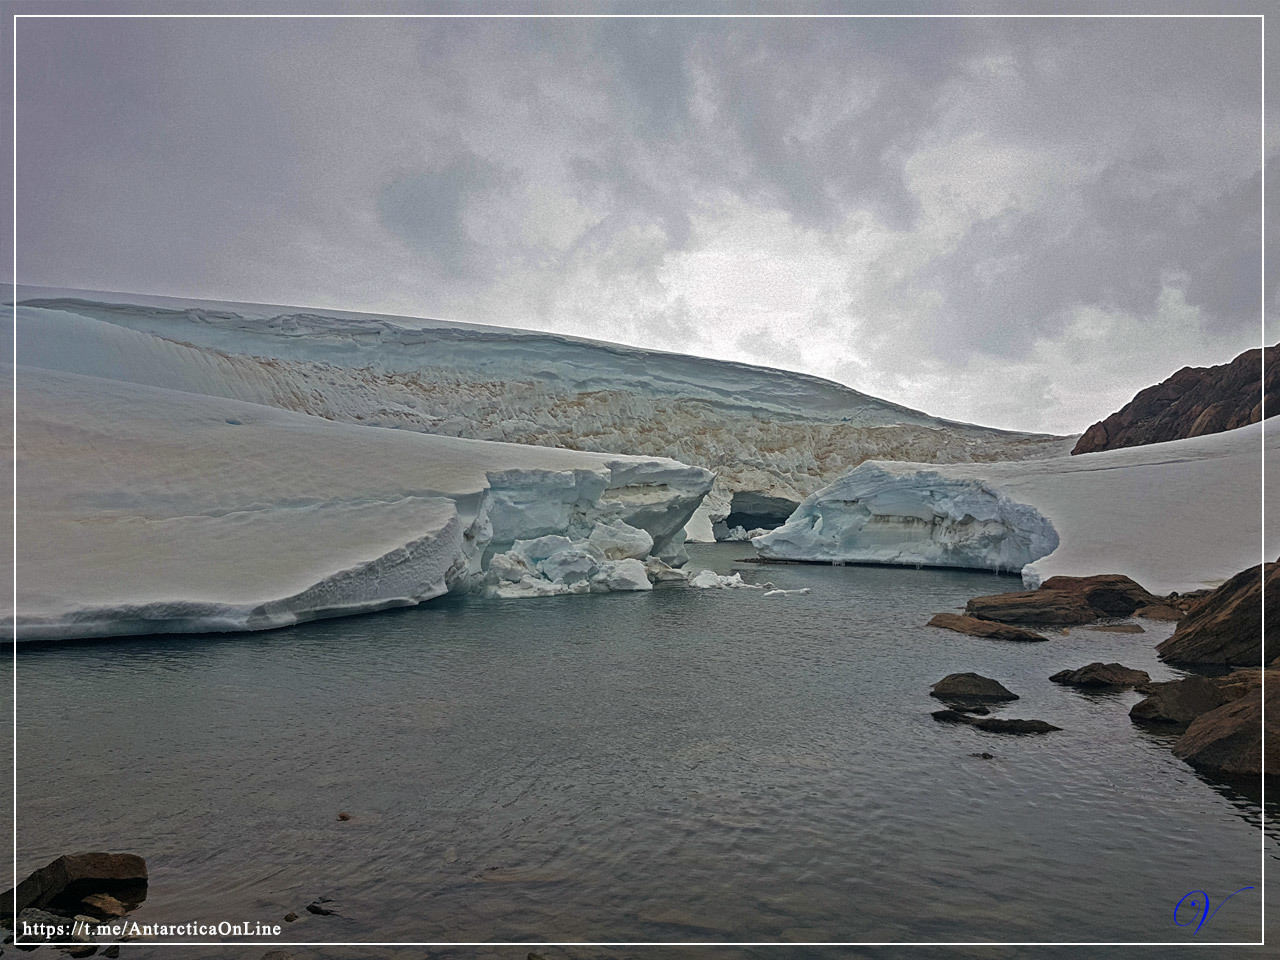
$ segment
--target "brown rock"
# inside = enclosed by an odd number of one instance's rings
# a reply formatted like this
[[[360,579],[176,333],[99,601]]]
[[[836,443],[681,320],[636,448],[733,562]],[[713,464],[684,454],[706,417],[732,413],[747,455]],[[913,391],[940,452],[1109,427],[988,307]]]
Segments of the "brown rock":
[[[297,913],[291,911],[282,918],[286,923],[290,923],[296,921],[299,917]]]
[[[144,859],[132,854],[89,852],[62,856],[34,872],[18,885],[16,892],[18,912],[28,907],[62,909],[73,909],[87,896],[97,893],[110,893],[126,903],[139,903],[146,897],[147,871]],[[14,890],[0,896],[0,915],[10,915],[13,908]]]
[[[1077,454],[1168,441],[1220,432],[1256,422],[1261,416],[1260,400],[1264,391],[1262,350],[1254,349],[1241,354],[1228,364],[1204,368],[1185,367],[1160,384],[1142,390],[1120,410],[1086,430],[1071,452]],[[1265,395],[1270,415],[1280,411],[1280,344],[1266,349]]]
[[[1159,599],[1128,577],[1120,574],[1102,574],[1085,577],[1054,576],[1048,579],[1039,588],[1044,591],[1062,591],[1080,594],[1099,617],[1128,617],[1141,607],[1159,603]]]
[[[1120,624],[1110,624],[1092,625],[1089,629],[1102,632],[1125,633],[1144,633],[1145,629],[1139,624],[1122,623]]]
[[[963,701],[1014,701],[1019,698],[997,681],[972,673],[958,673],[949,675],[931,686],[931,695],[941,699]]]
[[[966,613],[973,617],[1005,623],[1034,623],[1064,626],[1087,624],[1102,618],[1129,617],[1139,609],[1161,604],[1160,599],[1151,594],[1130,578],[1120,574],[1101,574],[1087,577],[1056,576],[1044,582],[1038,590],[1017,592],[973,598],[966,606]]]
[[[100,919],[110,919],[122,917],[128,912],[128,908],[116,898],[108,894],[92,894],[82,899],[81,906],[85,912]]]
[[[1180,680],[1148,684],[1141,692],[1148,695],[1130,710],[1130,718],[1136,722],[1187,726],[1199,716],[1225,704],[1230,699],[1219,683],[1214,679],[1198,676],[1191,676]]]
[[[1157,647],[1161,659],[1167,662],[1198,665],[1221,664],[1258,667],[1269,660],[1262,648],[1262,610],[1264,594],[1268,617],[1266,628],[1274,637],[1280,629],[1280,563],[1269,563],[1253,567],[1235,575],[1194,606],[1177,626],[1173,635]]]
[[[972,617],[1005,623],[1031,623],[1051,625],[1077,625],[1094,621],[1099,617],[1081,594],[1067,591],[1038,590],[1025,592],[1017,592],[972,598],[966,605],[966,614]]]
[[[951,630],[972,636],[1003,640],[1028,642],[1048,640],[1044,636],[1023,628],[953,613],[938,613],[929,621],[928,625]]]
[[[1094,662],[1078,669],[1060,671],[1049,678],[1052,682],[1079,687],[1133,687],[1150,683],[1150,676],[1144,671],[1128,668],[1118,663],[1108,663]]]
[[[1016,734],[1032,734],[1059,731],[1063,728],[1038,720],[987,718],[979,718],[971,720],[971,724],[979,729],[989,732]]]
[[[109,960],[114,960],[119,957],[120,951],[118,945],[114,944],[106,947],[103,952],[103,956]]]
[[[340,811],[337,815],[337,820],[342,821],[349,821],[351,818],[351,814],[345,811]]]
[[[1212,776],[1235,777],[1256,777],[1261,775],[1263,743],[1261,690],[1257,690],[1203,714],[1194,720],[1174,746],[1172,753],[1200,771]],[[1271,769],[1279,769],[1280,759],[1280,675],[1268,671],[1266,686],[1267,719],[1265,737],[1267,763]]]
[[[1039,720],[1004,719],[985,717],[972,717],[954,710],[939,710],[931,714],[936,721],[966,724],[988,732],[1018,734],[1044,733],[1062,730],[1060,728]]]

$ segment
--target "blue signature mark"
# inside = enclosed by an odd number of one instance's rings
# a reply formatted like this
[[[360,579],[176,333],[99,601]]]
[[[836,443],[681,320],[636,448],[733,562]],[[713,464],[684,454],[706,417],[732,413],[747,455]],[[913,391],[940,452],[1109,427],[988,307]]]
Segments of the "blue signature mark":
[[[1226,902],[1237,894],[1247,890],[1257,889],[1251,885],[1239,889],[1222,900],[1211,914],[1209,911],[1210,899],[1207,893],[1202,890],[1192,890],[1183,896],[1175,907],[1174,914],[1174,924],[1181,927],[1190,926],[1193,920],[1189,919],[1183,923],[1178,920],[1178,911],[1188,899],[1192,898],[1188,908],[1190,910],[1201,909],[1201,916],[1196,926],[1195,934],[1199,933],[1204,924],[1216,914]],[[1203,903],[1199,902],[1202,897]]]

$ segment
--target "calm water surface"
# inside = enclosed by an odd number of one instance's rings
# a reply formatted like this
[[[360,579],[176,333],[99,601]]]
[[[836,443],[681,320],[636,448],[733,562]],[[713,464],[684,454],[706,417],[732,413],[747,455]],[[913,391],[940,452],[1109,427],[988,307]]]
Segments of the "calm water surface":
[[[1017,588],[1017,581],[982,573],[740,564],[749,546],[696,547],[694,564],[813,593],[766,601],[757,591],[696,591],[679,585],[641,594],[503,601],[447,598],[419,608],[250,635],[172,637],[24,648],[18,659],[18,862],[21,875],[72,849],[131,850],[147,857],[152,884],[138,921],[303,918],[286,927],[287,941],[347,941],[1257,941],[1260,931],[1260,890],[1238,894],[1198,933],[1173,925],[1174,904],[1193,888],[1219,898],[1260,881],[1261,859],[1280,872],[1280,837],[1261,834],[1259,800],[1204,781],[1169,753],[1170,739],[1135,728],[1126,717],[1136,693],[1088,695],[1047,682],[1058,669],[1115,659],[1165,680],[1178,675],[1153,656],[1172,626],[1152,623],[1138,636],[1075,629],[1042,645],[979,640],[923,626],[932,613],[959,607],[969,596]],[[1065,729],[1045,737],[1007,737],[933,722],[928,686],[948,673],[971,670],[999,679],[1022,697],[999,715],[1045,719]],[[313,917],[302,909],[317,896],[332,897],[339,916]],[[265,948],[236,948],[225,955],[261,956]],[[141,947],[131,956],[163,956],[163,948]]]

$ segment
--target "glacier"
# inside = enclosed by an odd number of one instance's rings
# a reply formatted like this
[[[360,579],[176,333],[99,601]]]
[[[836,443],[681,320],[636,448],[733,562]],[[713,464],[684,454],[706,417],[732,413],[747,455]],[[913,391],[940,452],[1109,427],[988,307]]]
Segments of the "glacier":
[[[342,422],[454,437],[669,458],[715,471],[714,488],[686,528],[689,540],[725,539],[736,526],[746,531],[779,525],[807,497],[867,459],[952,463],[1032,459],[1066,454],[1073,439],[1011,432],[936,418],[814,376],[538,332],[492,326],[337,311],[19,286],[17,293],[17,345],[19,364],[257,403]]]
[[[1280,549],[1280,524],[1273,509],[1262,527],[1262,470],[1280,470],[1280,439],[1260,423],[1220,434],[1075,456],[1020,462],[944,465],[897,462],[866,462],[802,502],[784,525],[752,541],[761,558],[780,560],[966,567],[1020,573],[1028,589],[1052,576],[1124,573],[1155,593],[1183,592],[1215,586],[1262,557],[1274,558]]]
[[[452,590],[484,590],[496,579],[489,562],[518,544],[550,537],[591,544],[610,565],[596,588],[616,591],[650,586],[640,555],[680,553],[684,526],[715,479],[710,471],[671,460],[462,439],[339,423],[266,405],[23,365],[16,370],[17,550],[16,632],[22,641],[178,632],[254,630],[423,602]],[[0,414],[7,430],[13,410]]]

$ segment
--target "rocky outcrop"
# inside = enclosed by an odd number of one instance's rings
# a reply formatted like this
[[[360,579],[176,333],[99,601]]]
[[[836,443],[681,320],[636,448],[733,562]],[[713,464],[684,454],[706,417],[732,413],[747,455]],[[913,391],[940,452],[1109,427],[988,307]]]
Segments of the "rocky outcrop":
[[[145,861],[137,855],[94,852],[88,852],[61,856],[47,865],[35,871],[17,886],[16,893],[12,890],[0,895],[0,915],[10,915],[14,908],[19,912],[29,908],[76,912],[83,909],[80,901],[95,894],[108,894],[125,904],[136,905],[146,898],[148,876]]]
[[[947,676],[931,686],[931,695],[944,700],[971,701],[1011,701],[1019,698],[997,681],[974,673],[955,673]]]
[[[1128,617],[1165,604],[1163,600],[1151,594],[1130,578],[1119,574],[1104,574],[1088,577],[1053,576],[1035,591],[1025,591],[972,598],[966,606],[966,613],[973,617],[1005,623],[1028,623],[1066,626],[1086,624],[1101,619]]]
[[[1098,619],[1098,615],[1081,596],[1061,591],[1047,591],[1038,590],[977,597],[969,600],[966,606],[966,614],[975,618],[1014,624],[1028,623],[1063,626],[1084,624]]]
[[[1268,617],[1266,627],[1274,638],[1280,633],[1280,563],[1266,563],[1238,573],[1196,604],[1179,623],[1172,636],[1156,647],[1161,659],[1174,664],[1205,665],[1260,666],[1275,656],[1275,649],[1264,652],[1262,648],[1263,610],[1264,593]]]
[[[1040,587],[1040,591],[1060,591],[1081,596],[1099,617],[1128,617],[1149,606],[1162,605],[1164,601],[1150,593],[1129,577],[1119,574],[1102,574],[1085,577],[1056,576],[1048,579]]]
[[[1262,350],[1255,349],[1243,353],[1230,363],[1212,367],[1185,367],[1160,384],[1144,389],[1119,411],[1088,428],[1072,450],[1074,455],[1200,436],[1230,430],[1256,422],[1262,418],[1263,370]],[[1280,411],[1280,344],[1266,349],[1266,370],[1265,393],[1270,416]]]
[[[1201,715],[1217,708],[1233,699],[1217,679],[1198,676],[1192,676],[1179,680],[1149,684],[1141,690],[1147,696],[1130,710],[1130,718],[1136,722],[1165,725],[1186,726]]]
[[[1128,668],[1118,663],[1108,663],[1094,662],[1078,669],[1060,671],[1049,678],[1052,682],[1077,687],[1136,687],[1150,683],[1150,676],[1144,671]]]
[[[955,631],[966,635],[993,639],[1025,642],[1044,641],[1048,639],[1040,634],[1023,628],[970,616],[951,613],[938,613],[928,622],[929,626]]]
[[[1256,777],[1261,775],[1264,743],[1268,768],[1273,771],[1280,770],[1280,672],[1268,671],[1265,685],[1267,714],[1265,731],[1263,728],[1263,696],[1259,688],[1197,717],[1173,747],[1173,754],[1207,775],[1225,777]]]

